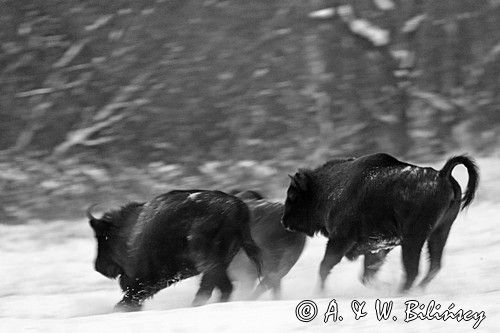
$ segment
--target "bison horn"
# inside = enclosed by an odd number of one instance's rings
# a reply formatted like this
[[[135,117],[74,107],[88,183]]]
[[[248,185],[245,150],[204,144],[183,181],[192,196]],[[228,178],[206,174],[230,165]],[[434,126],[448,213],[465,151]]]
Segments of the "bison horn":
[[[96,206],[98,204],[94,204],[92,205],[87,209],[86,214],[89,220],[94,220],[96,219],[91,213],[92,208]]]

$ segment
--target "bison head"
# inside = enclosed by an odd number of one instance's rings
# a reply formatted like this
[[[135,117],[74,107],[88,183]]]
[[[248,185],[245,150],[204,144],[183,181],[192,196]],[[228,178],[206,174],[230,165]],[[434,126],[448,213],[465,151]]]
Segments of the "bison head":
[[[317,221],[314,213],[313,200],[313,190],[309,176],[303,171],[299,171],[293,176],[289,175],[291,181],[287,193],[282,221],[283,226],[287,229],[304,233],[312,237],[318,230],[316,226]]]
[[[125,241],[121,239],[119,227],[117,227],[115,221],[111,220],[108,214],[106,214],[100,219],[93,216],[90,211],[92,207],[87,210],[87,216],[89,220],[89,223],[93,230],[97,241],[97,256],[95,262],[95,270],[100,273],[109,278],[116,278],[123,273],[123,267],[120,263],[126,255]]]

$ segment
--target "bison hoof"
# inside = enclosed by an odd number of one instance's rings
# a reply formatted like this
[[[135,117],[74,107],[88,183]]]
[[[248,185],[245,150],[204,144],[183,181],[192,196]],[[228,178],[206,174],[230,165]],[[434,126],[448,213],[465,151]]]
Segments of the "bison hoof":
[[[421,291],[425,291],[427,289],[428,283],[424,282],[423,282],[419,284],[418,283],[418,287]]]
[[[116,304],[114,308],[115,312],[129,312],[140,311],[142,307],[142,305],[140,304],[127,302],[121,301],[120,302]]]
[[[371,287],[373,283],[373,277],[369,276],[367,276],[363,275],[361,278],[361,282],[364,286],[369,287]]]
[[[398,292],[400,295],[404,295],[408,294],[408,293],[411,288],[411,286],[409,286],[405,284],[403,285],[399,288]]]
[[[325,283],[320,281],[316,286],[314,289],[314,295],[318,297],[324,297],[327,293],[327,289]]]
[[[192,304],[193,307],[196,307],[204,305],[208,302],[209,299],[210,298],[205,295],[197,295],[193,301]]]
[[[361,281],[362,283],[365,287],[377,290],[384,290],[389,289],[391,288],[391,284],[387,282],[383,281],[380,280],[374,277],[370,277],[372,278],[362,278]]]

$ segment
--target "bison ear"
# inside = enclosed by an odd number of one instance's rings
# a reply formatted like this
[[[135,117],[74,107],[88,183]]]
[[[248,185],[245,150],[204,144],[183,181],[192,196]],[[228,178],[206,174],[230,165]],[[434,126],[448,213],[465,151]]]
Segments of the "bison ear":
[[[288,176],[289,176],[291,180],[290,185],[291,188],[296,189],[300,189],[300,187],[297,181],[296,177],[289,174]]]
[[[304,172],[300,171],[293,176],[290,176],[291,180],[291,185],[296,188],[300,190],[305,192],[308,188],[309,178]]]

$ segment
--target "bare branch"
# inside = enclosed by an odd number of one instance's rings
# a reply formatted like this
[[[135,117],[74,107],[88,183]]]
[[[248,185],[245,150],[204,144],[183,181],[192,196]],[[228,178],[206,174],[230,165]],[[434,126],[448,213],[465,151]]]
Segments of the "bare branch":
[[[125,118],[126,114],[122,113],[110,117],[104,121],[94,124],[90,127],[82,128],[68,133],[65,141],[57,146],[54,150],[52,156],[59,156],[64,154],[71,148],[76,145],[84,145],[89,142],[91,146],[93,141],[95,146],[95,142],[100,139],[90,140],[88,138],[99,131],[116,123]]]
[[[31,97],[31,96],[47,94],[54,92],[57,89],[53,88],[38,88],[40,89],[36,89],[29,91],[21,92],[16,94],[16,97],[21,97],[19,98],[26,97]]]
[[[85,30],[90,32],[98,29],[108,23],[114,16],[115,15],[110,14],[109,15],[105,15],[100,17],[93,23],[85,27]]]
[[[121,88],[113,98],[110,103],[105,106],[95,115],[93,119],[97,121],[102,120],[110,116],[117,109],[122,107],[121,104],[127,100],[131,95],[141,89],[143,84],[153,73],[152,71],[147,71],[149,72],[142,73],[136,76],[128,85]]]
[[[353,8],[349,5],[338,6],[337,12],[341,19],[346,23],[348,27],[353,33],[370,41],[374,46],[378,47],[388,45],[390,42],[390,35],[389,31],[376,26],[367,20],[355,18]]]
[[[100,145],[106,143],[108,143],[117,139],[117,136],[107,136],[109,137],[104,137],[96,139],[90,140],[86,140],[81,143],[82,145],[87,146],[95,146]]]
[[[454,109],[453,103],[445,97],[439,94],[431,92],[414,89],[410,90],[410,95],[425,101],[432,106],[437,109],[445,111],[449,111]]]
[[[323,59],[319,45],[317,34],[310,34],[304,37],[304,46],[306,50],[305,55],[308,67],[310,79],[306,87],[306,91],[315,100],[315,117],[319,132],[320,143],[316,149],[311,154],[308,158],[309,161],[316,163],[321,160],[330,149],[330,144],[333,134],[333,124],[330,118],[331,97],[323,90],[322,84],[324,84],[326,78],[325,74],[326,70],[326,65]]]
[[[401,29],[401,32],[406,33],[410,33],[416,31],[422,22],[427,18],[427,14],[419,14],[406,21],[404,25]]]
[[[335,14],[335,8],[327,8],[323,9],[311,12],[308,15],[309,18],[318,19],[323,19],[332,18]]]
[[[111,115],[107,118],[91,125],[88,127],[77,129],[68,133],[65,141],[57,146],[54,150],[52,154],[53,157],[62,155],[75,145],[94,146],[110,142],[117,139],[117,137],[113,136],[92,139],[88,139],[92,136],[96,134],[100,131],[117,123],[128,116],[130,115],[124,110],[123,112],[115,115]],[[124,108],[129,109],[143,105],[149,102],[147,97],[152,94],[151,90],[145,97],[136,99],[132,101],[128,101],[118,102],[106,105],[103,109],[113,112],[115,110]]]
[[[9,64],[3,71],[3,73],[6,73],[13,72],[19,68],[20,68],[27,65],[33,61],[34,60],[34,56],[32,54],[28,53],[29,54],[24,54],[18,57],[18,60],[12,64]]]
[[[377,7],[381,10],[387,11],[390,10],[394,9],[395,5],[393,1],[391,0],[373,0],[373,1]]]
[[[55,92],[74,88],[83,84],[87,82],[91,77],[93,73],[83,73],[80,79],[69,83],[54,87],[42,88],[32,90],[18,93],[15,96],[20,98],[29,97],[39,95],[50,94]]]
[[[18,137],[14,146],[8,149],[3,151],[3,153],[14,152],[20,151],[26,148],[31,142],[36,133],[44,126],[43,124],[42,117],[46,114],[47,110],[54,106],[52,102],[37,103],[32,110],[31,117],[27,127],[22,130]]]
[[[91,40],[90,38],[86,38],[72,45],[71,45],[57,62],[53,64],[52,68],[60,68],[64,67],[70,63],[82,50],[87,43]]]
[[[496,60],[500,55],[500,43],[498,43],[488,52],[484,58],[483,63],[483,64],[487,64],[492,62]]]

